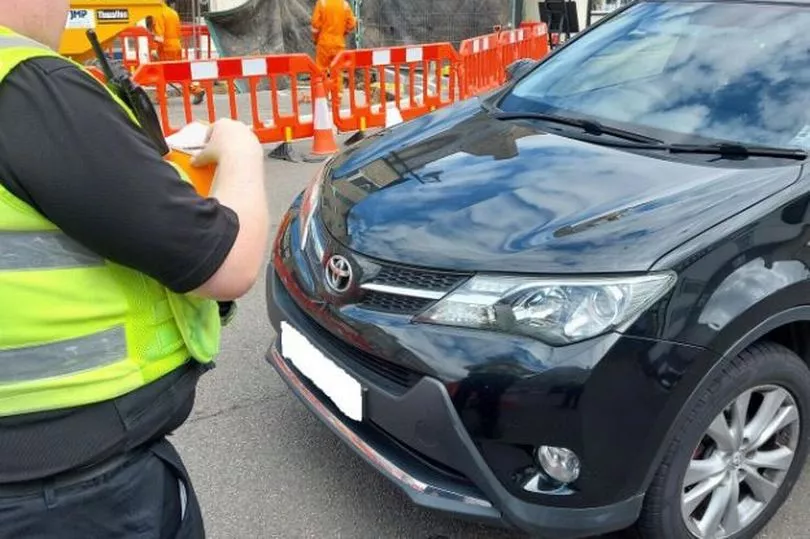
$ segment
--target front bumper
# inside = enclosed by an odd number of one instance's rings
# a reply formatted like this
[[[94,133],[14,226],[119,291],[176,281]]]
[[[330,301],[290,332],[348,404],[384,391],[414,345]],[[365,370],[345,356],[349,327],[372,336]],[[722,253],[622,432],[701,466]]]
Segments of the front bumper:
[[[607,506],[582,508],[541,506],[527,502],[509,493],[498,480],[474,444],[457,413],[445,386],[436,379],[426,376],[403,394],[394,394],[353,371],[364,388],[365,419],[360,423],[347,418],[307,379],[285,358],[278,339],[268,351],[267,359],[292,390],[307,407],[371,465],[397,485],[418,505],[473,519],[507,524],[538,535],[562,539],[592,536],[628,527],[637,519],[643,499],[641,495]],[[313,335],[312,321],[305,316],[286,293],[270,266],[267,282],[272,291],[268,304],[271,322],[278,332],[283,320],[305,335]],[[313,338],[311,343],[339,366],[346,367],[338,351],[329,349]],[[453,462],[453,470],[444,470],[438,462]]]

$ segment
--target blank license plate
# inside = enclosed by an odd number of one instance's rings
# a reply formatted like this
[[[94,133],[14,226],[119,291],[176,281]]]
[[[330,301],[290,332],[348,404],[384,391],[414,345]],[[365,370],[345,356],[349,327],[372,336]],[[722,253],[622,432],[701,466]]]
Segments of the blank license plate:
[[[325,356],[300,333],[286,322],[282,322],[280,336],[283,355],[305,376],[316,386],[347,416],[356,421],[362,421],[362,407],[363,401],[361,384],[332,361]]]

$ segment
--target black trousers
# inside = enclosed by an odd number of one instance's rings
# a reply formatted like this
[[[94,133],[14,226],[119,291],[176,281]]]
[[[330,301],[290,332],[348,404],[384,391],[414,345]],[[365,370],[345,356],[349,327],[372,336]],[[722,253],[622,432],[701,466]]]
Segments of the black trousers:
[[[179,455],[171,444],[164,438],[128,454],[80,473],[74,473],[39,482],[16,485],[0,485],[0,539],[201,539],[205,537],[201,511],[188,474]]]

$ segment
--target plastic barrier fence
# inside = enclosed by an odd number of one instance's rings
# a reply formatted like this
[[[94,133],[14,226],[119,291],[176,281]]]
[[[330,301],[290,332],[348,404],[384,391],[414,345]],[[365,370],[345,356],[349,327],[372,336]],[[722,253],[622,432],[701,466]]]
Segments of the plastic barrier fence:
[[[152,34],[145,28],[139,26],[135,26],[122,31],[117,37],[107,48],[107,53],[114,58],[119,57],[124,67],[132,73],[141,65],[152,61],[151,53],[155,46]]]
[[[304,111],[301,101],[313,102],[313,89],[309,82],[319,72],[315,63],[306,54],[292,54],[261,57],[228,58],[206,61],[157,62],[141,66],[134,75],[135,81],[145,87],[153,86],[156,90],[157,106],[164,134],[168,136],[194,120],[213,122],[220,118],[227,117],[245,122],[252,127],[261,142],[266,143],[312,137],[314,127],[310,104]],[[205,90],[205,97],[201,105],[192,105],[193,86]],[[168,101],[170,92],[181,94],[182,112],[176,106],[170,110]],[[249,90],[243,94],[237,91],[237,82],[244,83]]]
[[[328,71],[332,121],[339,131],[350,132],[385,126],[388,119],[399,117],[408,120],[500,86],[505,80],[505,67],[521,58],[540,59],[550,51],[547,27],[541,23],[529,23],[519,28],[476,37],[461,43],[459,55],[449,43],[345,51],[338,55]],[[151,35],[144,28],[134,28],[121,36],[126,66],[135,70],[134,79],[143,86],[153,88],[164,133],[168,136],[195,119],[213,122],[224,116],[240,120],[252,126],[262,143],[272,143],[312,137],[314,132],[313,104],[316,100],[312,80],[320,74],[313,60],[305,54],[168,62],[145,62],[135,69],[133,62],[147,55],[152,45]],[[191,48],[203,54],[216,54],[212,47],[203,43],[211,38],[198,28],[198,40]],[[194,33],[189,27],[187,31],[193,41]]]
[[[527,38],[529,43],[524,50],[528,53],[530,58],[537,60],[541,59],[547,55],[550,51],[550,42],[547,24],[540,22],[523,22],[520,27],[530,32]]]
[[[469,90],[465,89],[464,94],[469,95],[495,87],[504,81],[503,68],[511,62],[520,58],[541,58],[549,52],[547,26],[540,22],[524,22],[519,29],[501,31],[468,39],[461,42],[459,53]],[[153,36],[150,31],[141,26],[134,26],[123,31],[107,48],[107,53],[121,60],[125,67],[132,72],[138,67],[153,60],[153,54],[157,49]],[[183,59],[192,61],[217,59],[218,55],[216,48],[207,26],[203,25],[182,25],[181,36],[183,43]],[[393,50],[422,49],[443,44],[436,44],[376,50]]]
[[[527,58],[538,60],[544,57],[549,51],[547,27],[543,22],[524,23],[519,29],[502,31],[462,41],[460,45],[460,57],[464,87],[464,96],[468,97],[497,88],[506,81],[506,66],[517,60]]]
[[[146,28],[139,26],[135,26],[122,31],[107,48],[107,53],[113,57],[120,56],[121,63],[132,73],[141,65],[152,62],[152,54],[158,49],[152,33]],[[202,25],[194,26],[190,25],[181,26],[182,56],[183,60],[207,60],[217,58],[217,53],[207,26]]]
[[[460,58],[449,42],[417,46],[342,51],[335,59],[329,71],[332,88],[332,106],[334,122],[339,131],[364,131],[368,128],[386,126],[386,107],[396,105],[405,121],[453,103],[461,97],[461,91],[458,70]]]
[[[464,96],[473,96],[496,88],[505,82],[505,70],[501,60],[501,52],[498,32],[461,41],[459,49],[460,59],[463,71]]]
[[[181,29],[181,39],[183,43],[183,58],[189,60],[207,60],[214,59],[218,57],[214,44],[207,26],[203,25],[183,25]]]
[[[507,30],[500,33],[499,40],[501,55],[501,64],[504,68],[517,60],[527,58],[538,60],[547,54],[549,50],[547,31],[545,25],[539,24],[512,30]]]

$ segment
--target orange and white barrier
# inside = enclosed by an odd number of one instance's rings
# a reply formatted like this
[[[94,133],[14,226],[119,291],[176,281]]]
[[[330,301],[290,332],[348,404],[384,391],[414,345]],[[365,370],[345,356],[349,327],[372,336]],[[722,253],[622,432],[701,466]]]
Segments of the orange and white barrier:
[[[461,97],[458,70],[458,54],[449,43],[437,43],[428,45],[342,51],[335,59],[329,71],[333,93],[332,106],[336,127],[342,131],[364,131],[368,128],[385,126],[387,103],[392,100],[397,106],[403,118],[408,120],[453,103]]]
[[[542,23],[534,23],[512,30],[507,30],[500,33],[499,38],[501,60],[501,64],[504,68],[514,62],[520,59],[533,59],[538,60],[545,56],[549,51],[549,43],[548,39],[547,26]]]
[[[146,28],[139,26],[136,26],[126,29],[119,33],[117,37],[106,47],[106,51],[111,57],[116,50],[120,51],[122,64],[130,73],[134,72],[139,66],[152,61],[151,54],[155,47],[153,36]]]
[[[473,96],[496,88],[505,82],[505,73],[504,66],[501,60],[501,50],[498,32],[486,35],[480,36],[465,40],[460,43],[459,54],[463,71],[464,91],[465,96]]]
[[[528,43],[523,49],[532,59],[539,60],[546,56],[550,51],[550,45],[551,41],[547,24],[540,22],[533,21],[521,23],[521,27],[530,33],[526,38]]]
[[[207,26],[203,25],[183,25],[181,28],[181,38],[183,45],[183,58],[189,60],[205,60],[216,59],[218,56],[214,43]]]
[[[142,65],[134,75],[135,81],[143,86],[154,86],[157,92],[158,112],[165,134],[170,135],[185,125],[199,118],[212,123],[219,118],[226,117],[242,121],[251,126],[261,142],[267,143],[312,137],[314,130],[312,113],[301,110],[301,97],[308,96],[311,103],[314,99],[313,87],[299,84],[302,77],[312,81],[318,73],[317,65],[306,54],[292,54],[239,58],[223,58],[206,61],[160,62]],[[171,87],[181,91],[183,119],[179,122],[171,117],[167,95]],[[196,107],[191,104],[192,94],[190,86],[194,82],[207,92],[203,106]],[[247,84],[247,92],[241,93],[237,88],[238,81]]]
[[[342,51],[327,72],[321,89],[317,83],[323,75],[308,54],[295,54],[140,63],[133,77],[139,85],[155,88],[158,112],[165,136],[196,120],[212,122],[224,116],[250,124],[262,143],[284,143],[280,153],[288,157],[290,141],[313,138],[313,155],[326,155],[335,152],[334,131],[358,133],[353,139],[361,138],[366,129],[389,127],[496,88],[505,82],[507,66],[517,60],[527,58],[539,60],[549,53],[549,39],[546,24],[526,23],[519,28],[492,33],[462,41],[459,53],[448,43]],[[125,58],[142,58],[152,45],[147,30],[139,28],[122,35],[124,46],[132,45]],[[187,28],[186,32],[200,37],[193,49],[213,51],[200,43],[211,37],[199,27],[196,34]],[[205,97],[200,105],[192,105],[193,97],[200,94],[191,87],[205,89]],[[146,47],[137,39],[148,38]]]
[[[133,26],[122,31],[106,48],[106,52],[112,56],[116,50],[120,51],[122,63],[130,72],[134,72],[140,65],[153,62],[152,53],[157,50],[157,45],[153,35],[148,29],[142,26]],[[182,25],[181,30],[182,52],[182,59],[191,61],[198,60],[207,60],[217,58],[218,54],[206,25]]]

